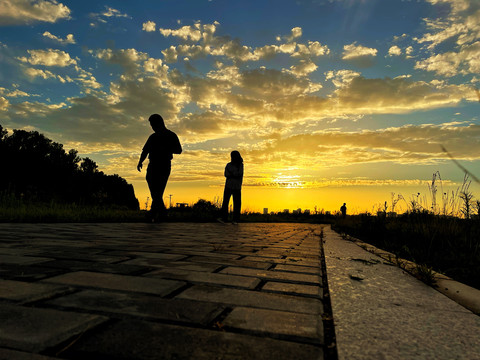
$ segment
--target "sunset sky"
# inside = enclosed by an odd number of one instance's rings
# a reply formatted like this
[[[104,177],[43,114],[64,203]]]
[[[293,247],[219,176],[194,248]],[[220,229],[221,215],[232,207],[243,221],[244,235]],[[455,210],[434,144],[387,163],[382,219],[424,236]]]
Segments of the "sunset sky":
[[[107,1],[1,0],[0,5],[0,124],[10,132],[14,129],[35,130],[97,162],[101,171],[122,176],[133,185],[142,207],[149,195],[144,172],[136,172],[138,157],[151,129],[147,120],[152,113],[162,114],[168,127],[178,135],[185,151],[173,159],[172,174],[166,190],[166,201],[194,203],[201,198],[212,201],[223,196],[223,171],[231,150],[239,150],[245,162],[243,209],[254,210],[313,209],[335,211],[346,201],[349,212],[371,211],[400,194],[406,199],[396,206],[406,210],[406,203],[416,197],[427,206],[432,202],[427,188],[433,174],[439,171],[446,196],[460,187],[465,175],[440,147],[444,146],[462,165],[480,178],[480,94],[480,4],[479,0],[205,0]],[[470,190],[480,199],[480,186],[473,181]]]

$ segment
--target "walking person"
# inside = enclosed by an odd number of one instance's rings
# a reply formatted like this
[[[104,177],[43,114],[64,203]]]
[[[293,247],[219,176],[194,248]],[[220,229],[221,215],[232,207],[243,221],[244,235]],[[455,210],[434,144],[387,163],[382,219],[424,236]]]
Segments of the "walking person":
[[[342,216],[342,218],[345,218],[346,216],[347,207],[346,209],[346,203],[343,203],[343,204],[340,209]]]
[[[166,208],[163,200],[163,196],[171,171],[171,161],[174,154],[182,154],[182,148],[177,135],[166,128],[163,118],[158,114],[154,114],[149,117],[149,121],[154,133],[150,135],[144,146],[136,169],[140,172],[144,161],[148,154],[149,162],[147,169],[146,179],[151,195],[152,201],[151,208],[148,216],[150,221],[158,221],[164,219],[166,215]]]
[[[231,152],[231,161],[226,165],[224,173],[226,179],[221,212],[222,216],[217,221],[224,223],[228,221],[228,210],[230,197],[233,197],[233,224],[237,224],[240,218],[241,202],[241,190],[243,179],[244,169],[243,160],[239,152],[235,150]]]

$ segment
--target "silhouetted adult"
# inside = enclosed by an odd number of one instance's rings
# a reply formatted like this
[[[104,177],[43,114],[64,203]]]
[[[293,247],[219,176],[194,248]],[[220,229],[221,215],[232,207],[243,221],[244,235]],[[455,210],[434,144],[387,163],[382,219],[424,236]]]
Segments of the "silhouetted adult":
[[[346,203],[343,203],[343,204],[340,209],[342,216],[342,218],[345,218],[346,216],[347,207],[346,209]]]
[[[223,198],[222,211],[222,217],[217,220],[223,223],[228,221],[228,207],[230,199],[233,195],[233,223],[237,224],[240,218],[241,202],[241,188],[242,186],[244,169],[243,160],[239,152],[235,150],[231,152],[231,161],[226,165],[224,173],[226,179]]]
[[[169,176],[171,172],[171,161],[174,154],[182,154],[182,148],[177,135],[173,132],[167,129],[161,116],[157,114],[154,114],[149,117],[149,121],[154,133],[149,137],[144,146],[136,170],[141,171],[143,162],[148,154],[149,162],[146,177],[152,199],[152,203],[150,211],[150,218],[155,221],[160,219],[166,215],[166,208],[163,200],[163,196]]]

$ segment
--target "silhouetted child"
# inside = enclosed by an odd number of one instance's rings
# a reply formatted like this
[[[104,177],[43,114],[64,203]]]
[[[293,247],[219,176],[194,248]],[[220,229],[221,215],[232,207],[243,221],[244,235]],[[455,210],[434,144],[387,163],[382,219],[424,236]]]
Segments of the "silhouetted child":
[[[222,208],[222,217],[217,220],[223,223],[228,221],[228,209],[230,197],[233,196],[233,222],[234,224],[238,223],[240,217],[241,203],[241,190],[243,179],[244,168],[243,163],[243,159],[238,151],[231,151],[231,161],[226,165],[224,174],[226,178]]]
[[[166,208],[163,199],[164,192],[171,170],[171,160],[174,154],[180,154],[183,150],[176,134],[166,128],[163,118],[159,114],[154,114],[149,117],[149,121],[154,133],[148,139],[144,146],[136,170],[141,171],[143,162],[148,154],[149,160],[146,177],[147,183],[149,187],[152,199],[152,203],[149,217],[153,220],[157,220],[166,215]]]
[[[345,218],[346,216],[347,207],[346,209],[346,203],[343,203],[343,204],[340,209],[342,216],[342,218]]]

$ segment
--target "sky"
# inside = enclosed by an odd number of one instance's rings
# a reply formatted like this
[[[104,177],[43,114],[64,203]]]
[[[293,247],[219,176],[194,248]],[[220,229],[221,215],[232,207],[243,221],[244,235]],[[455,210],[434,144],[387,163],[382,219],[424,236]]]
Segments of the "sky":
[[[0,9],[0,124],[10,132],[14,129],[34,130],[96,162],[103,173],[120,175],[133,184],[142,208],[149,197],[144,171],[135,170],[142,147],[152,131],[147,120],[152,113],[162,114],[167,127],[178,135],[184,150],[172,160],[172,172],[165,194],[165,204],[193,203],[201,199],[218,202],[223,195],[224,169],[233,149],[241,152],[245,167],[241,209],[251,211],[298,209],[337,211],[345,201],[349,213],[371,211],[396,204],[396,211],[406,210],[414,200],[426,208],[451,201],[463,183],[464,173],[441,147],[473,174],[480,178],[480,93],[480,0],[167,0],[107,1],[1,0]],[[473,181],[468,189],[480,199],[480,185]],[[433,178],[438,197],[434,202],[431,189]]]

